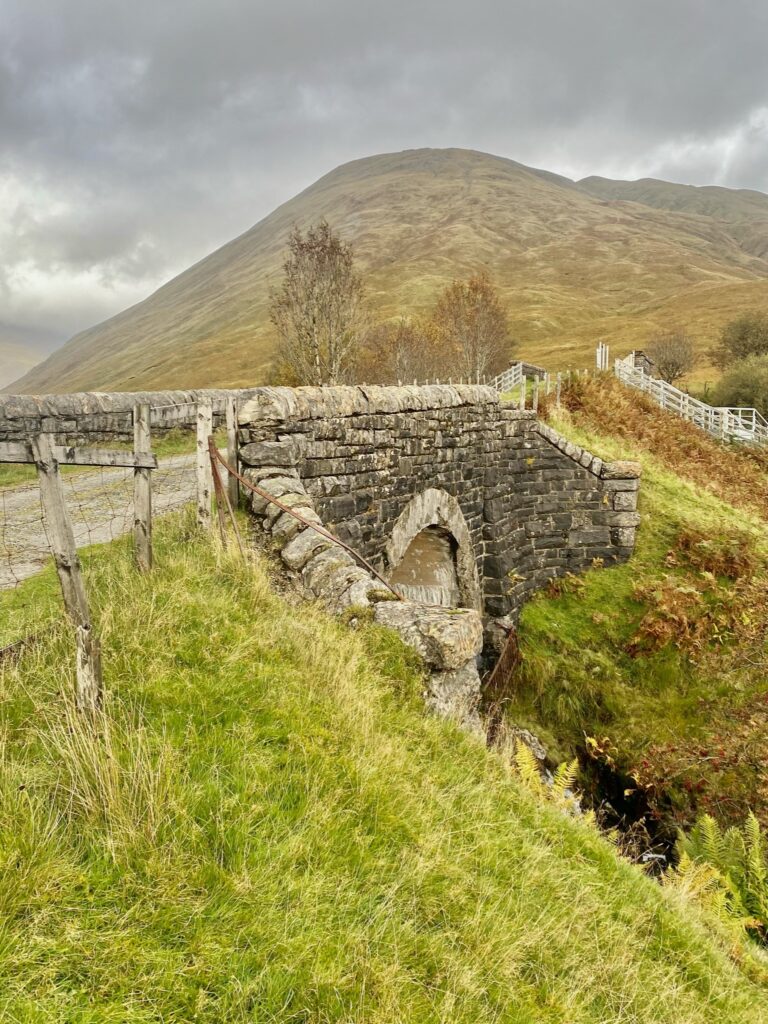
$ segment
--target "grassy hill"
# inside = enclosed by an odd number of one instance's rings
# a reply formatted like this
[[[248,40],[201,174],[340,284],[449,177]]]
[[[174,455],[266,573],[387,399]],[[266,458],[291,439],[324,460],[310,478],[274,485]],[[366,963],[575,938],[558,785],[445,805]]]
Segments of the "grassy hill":
[[[521,356],[554,368],[592,364],[595,340],[606,339],[622,351],[644,343],[652,330],[678,322],[691,327],[706,350],[723,322],[747,308],[768,308],[768,197],[752,192],[694,188],[658,182],[623,183],[591,178],[579,183],[502,158],[471,151],[422,149],[370,157],[337,168],[246,232],[162,287],[145,301],[80,334],[14,385],[13,390],[25,392],[253,384],[265,380],[274,341],[268,318],[269,287],[278,281],[287,237],[293,224],[304,226],[324,216],[355,246],[373,303],[382,317],[428,310],[440,290],[453,279],[486,268],[502,291]],[[712,370],[703,362],[697,377],[712,378]]]
[[[765,968],[756,954],[701,914],[683,892],[664,889],[627,862],[586,822],[539,801],[479,742],[423,712],[418,667],[396,637],[368,626],[354,633],[309,607],[295,608],[274,594],[263,565],[245,566],[220,555],[182,521],[165,521],[156,532],[157,569],[140,578],[124,543],[88,552],[86,570],[104,650],[108,705],[95,733],[69,712],[72,688],[71,641],[57,623],[54,579],[45,575],[0,598],[5,637],[55,623],[16,660],[0,661],[3,717],[0,830],[0,1017],[18,1022],[305,1022],[444,1022],[448,1024],[757,1024],[768,1019]]]
[[[554,421],[569,436],[606,459],[639,458],[643,467],[639,506],[641,518],[635,555],[627,565],[591,571],[536,596],[523,610],[520,629],[522,662],[505,705],[509,716],[544,736],[559,759],[579,754],[603,781],[612,776],[615,808],[632,819],[648,813],[652,831],[690,825],[705,810],[728,824],[742,821],[750,807],[768,828],[768,695],[765,667],[768,656],[768,455],[728,448],[609,378],[577,384],[565,393],[563,409],[549,411]],[[597,741],[592,762],[585,735]]]

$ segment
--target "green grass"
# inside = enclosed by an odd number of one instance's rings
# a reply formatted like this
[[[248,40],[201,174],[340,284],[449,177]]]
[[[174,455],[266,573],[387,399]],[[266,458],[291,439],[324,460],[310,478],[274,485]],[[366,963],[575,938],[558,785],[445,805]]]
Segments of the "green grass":
[[[73,670],[70,631],[61,625],[0,669],[2,760],[0,790],[0,1018],[13,1021],[110,1022],[506,1022],[548,1024],[712,1024],[768,1021],[768,1003],[759,960],[706,926],[680,894],[666,893],[618,855],[590,826],[534,799],[480,742],[423,712],[415,658],[393,635],[366,625],[355,633],[308,606],[293,607],[274,594],[263,566],[240,565],[195,534],[187,520],[167,520],[156,528],[156,569],[145,578],[135,574],[127,542],[86,553],[86,577],[103,646],[107,704],[94,732],[70,710]],[[4,603],[15,608],[20,630],[36,628],[41,606],[50,615],[51,580],[32,580]]]
[[[562,595],[540,593],[522,611],[520,632],[523,667],[507,706],[508,716],[543,736],[555,758],[562,759],[584,750],[585,735],[609,740],[618,766],[627,773],[646,763],[641,775],[654,782],[652,802],[661,813],[682,824],[690,823],[697,809],[705,808],[727,820],[740,820],[751,804],[765,822],[768,811],[768,795],[755,766],[755,750],[763,750],[763,723],[753,719],[750,707],[763,705],[768,689],[760,664],[768,650],[758,657],[758,665],[742,661],[727,639],[693,655],[671,644],[646,654],[633,652],[631,642],[650,603],[635,596],[638,583],[658,584],[667,577],[685,579],[689,570],[668,565],[667,558],[682,530],[699,530],[715,538],[741,533],[752,535],[757,553],[768,552],[764,521],[674,474],[649,452],[638,452],[631,442],[596,434],[576,425],[567,417],[554,423],[571,439],[607,459],[639,459],[643,463],[639,505],[641,517],[635,553],[627,565],[591,570]],[[726,747],[734,761],[727,771],[710,771],[712,748]],[[719,580],[719,593],[727,597],[734,588],[728,580]]]

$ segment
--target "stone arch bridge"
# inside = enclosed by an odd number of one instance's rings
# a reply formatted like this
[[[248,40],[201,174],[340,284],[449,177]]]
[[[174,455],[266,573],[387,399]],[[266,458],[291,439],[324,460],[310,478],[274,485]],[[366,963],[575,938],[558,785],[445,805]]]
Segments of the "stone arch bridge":
[[[247,478],[290,506],[314,518],[359,552],[407,596],[473,609],[488,618],[515,619],[525,598],[554,577],[591,566],[597,558],[605,564],[626,560],[634,548],[639,469],[635,463],[606,463],[564,438],[534,416],[502,401],[491,387],[434,385],[407,387],[258,388],[239,408],[239,457]],[[317,563],[317,578],[323,580],[322,565],[332,559],[320,537],[257,496],[252,505],[283,547],[283,560],[306,576]],[[364,592],[366,580],[352,567],[342,579],[325,579],[348,604]]]

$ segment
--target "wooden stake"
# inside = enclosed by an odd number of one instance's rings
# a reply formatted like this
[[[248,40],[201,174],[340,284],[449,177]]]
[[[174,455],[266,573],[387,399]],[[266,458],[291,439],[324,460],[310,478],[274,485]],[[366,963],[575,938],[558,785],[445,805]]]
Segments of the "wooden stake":
[[[136,563],[140,571],[147,572],[152,568],[152,515],[151,470],[137,467],[134,471],[134,542]],[[151,445],[150,408],[149,404],[135,405],[133,413],[134,427],[134,450],[139,453],[151,453]]]
[[[533,378],[532,403],[532,408],[534,412],[538,412],[539,396],[539,380],[537,376]]]
[[[82,710],[97,710],[101,702],[102,687],[101,664],[98,640],[91,632],[90,614],[71,522],[67,509],[58,464],[53,455],[50,436],[42,434],[33,437],[30,442],[37,469],[45,526],[59,578],[66,612],[75,625],[77,631],[76,700],[77,707]]]
[[[238,470],[238,434],[237,411],[237,401],[235,395],[227,396],[226,409],[227,443],[227,462]],[[232,507],[237,508],[239,504],[239,482],[235,474],[228,474],[227,488],[229,503]]]
[[[76,629],[76,676],[77,680],[76,703],[78,710],[88,712],[98,710],[101,705],[102,695],[102,671],[100,645],[90,626],[78,625]]]
[[[211,525],[211,514],[212,480],[208,440],[213,431],[212,404],[208,401],[198,403],[197,410],[196,465],[197,523],[202,529],[209,529]]]

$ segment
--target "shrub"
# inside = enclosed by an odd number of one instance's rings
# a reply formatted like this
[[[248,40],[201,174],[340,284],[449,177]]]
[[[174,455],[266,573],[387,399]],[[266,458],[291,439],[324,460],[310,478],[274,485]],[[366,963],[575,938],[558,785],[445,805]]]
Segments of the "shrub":
[[[750,356],[735,363],[725,374],[715,389],[714,398],[715,404],[723,406],[741,406],[754,407],[764,415],[768,415],[768,350],[764,354]]]
[[[656,371],[661,378],[669,383],[673,383],[688,373],[694,367],[696,354],[694,342],[686,332],[680,329],[674,329],[656,334],[651,340],[647,347],[648,354],[656,365]]]
[[[744,314],[730,321],[722,329],[718,344],[711,353],[716,364],[722,367],[727,367],[733,363],[755,355],[768,355],[768,312],[754,312]]]

